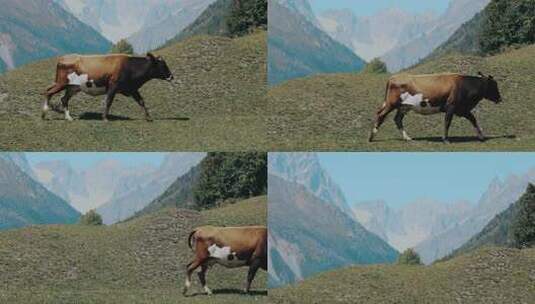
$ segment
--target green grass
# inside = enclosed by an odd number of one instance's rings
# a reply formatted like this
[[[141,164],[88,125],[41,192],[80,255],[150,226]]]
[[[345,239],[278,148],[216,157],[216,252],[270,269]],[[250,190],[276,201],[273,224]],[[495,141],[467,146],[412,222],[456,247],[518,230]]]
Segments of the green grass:
[[[535,249],[522,250],[499,248],[485,248],[446,262],[438,263],[431,266],[406,266],[392,265],[358,266],[320,274],[296,285],[270,290],[269,295],[272,303],[412,303],[532,303],[535,295]]]
[[[195,277],[191,291],[195,296],[184,298],[181,293],[185,277],[185,266],[194,256],[187,245],[187,236],[192,229],[200,225],[210,224],[227,225],[245,225],[266,224],[267,197],[263,196],[243,201],[224,207],[202,212],[171,209],[162,210],[136,219],[112,226],[93,227],[78,225],[61,225],[39,226],[0,232],[0,303],[238,303],[267,302],[266,290],[267,274],[261,270],[253,283],[253,295],[243,295],[239,292],[245,283],[247,268],[227,269],[217,266],[209,270],[206,280],[216,295],[210,296],[200,294],[201,288]]]
[[[145,122],[142,110],[132,99],[120,95],[116,98],[111,111],[116,119],[107,123],[101,121],[102,97],[92,97],[81,93],[71,99],[70,109],[76,121],[68,122],[63,120],[63,115],[49,112],[49,120],[41,121],[40,114],[44,98],[41,94],[55,79],[55,58],[23,66],[0,77],[0,149],[14,151],[224,151],[265,150],[267,129],[264,117],[266,110],[266,31],[236,39],[204,36],[194,37],[156,52],[164,57],[175,76],[176,83],[172,85],[164,81],[152,80],[140,90],[155,121],[151,123]],[[59,104],[59,93],[52,101]]]
[[[479,70],[486,74],[493,74],[497,80],[505,103],[497,105],[489,101],[482,101],[476,109],[476,116],[489,140],[484,143],[478,142],[473,129],[469,122],[461,118],[454,119],[450,133],[452,144],[444,145],[441,141],[443,130],[443,115],[426,116],[410,113],[405,119],[405,126],[408,132],[416,141],[408,142],[403,141],[393,121],[394,112],[387,118],[374,143],[367,142],[376,111],[384,101],[385,88],[389,75],[357,74],[346,74],[324,75],[290,81],[270,89],[268,93],[271,108],[268,126],[270,143],[278,150],[292,151],[303,150],[337,151],[344,150],[375,151],[532,151],[535,147],[535,124],[531,123],[535,114],[535,72],[535,45],[491,57],[483,57],[452,55],[431,61],[407,71],[414,74],[448,72],[457,72],[476,75]]]

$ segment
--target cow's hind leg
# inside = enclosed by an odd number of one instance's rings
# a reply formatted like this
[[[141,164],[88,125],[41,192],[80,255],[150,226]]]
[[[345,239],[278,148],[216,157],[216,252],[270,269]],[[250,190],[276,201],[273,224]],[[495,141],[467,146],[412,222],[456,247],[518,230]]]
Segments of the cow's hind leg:
[[[390,103],[386,102],[385,103],[377,113],[373,129],[371,130],[369,138],[369,142],[372,142],[379,129],[384,122],[386,118],[394,109],[394,108]]]
[[[403,120],[407,112],[408,111],[402,108],[399,108],[394,119],[395,122],[398,129],[401,133],[404,140],[409,141],[413,140],[412,139],[407,133],[404,129],[403,122]]]
[[[198,259],[195,259],[194,261],[187,265],[186,275],[186,279],[185,284],[183,291],[183,295],[187,295],[186,294],[188,290],[191,286],[191,276],[194,271],[202,264]]]
[[[445,119],[444,131],[443,140],[444,143],[449,144],[449,130],[454,116],[455,110],[454,106],[450,105],[449,105],[446,110]]]
[[[254,279],[258,270],[262,265],[263,264],[261,259],[259,258],[255,258],[257,259],[254,259],[249,267],[247,278],[246,286],[244,290],[245,293],[249,293],[252,282]]]
[[[53,96],[66,88],[66,85],[62,84],[57,84],[57,83],[52,86],[48,88],[47,89],[45,93],[45,100],[42,109],[42,116],[41,114],[42,119],[46,119],[46,115],[47,113],[50,109],[50,101]]]
[[[65,114],[65,119],[69,121],[73,121],[73,119],[70,115],[69,108],[69,100],[80,91],[79,90],[78,88],[72,86],[68,86],[64,95],[61,100],[62,104]]]
[[[469,112],[463,116],[471,122],[476,131],[478,139],[481,141],[485,141],[485,137],[483,134],[482,130],[479,125],[475,116],[470,112]]]
[[[206,273],[208,269],[208,265],[204,264],[202,265],[201,266],[201,270],[198,274],[199,282],[200,280],[201,285],[206,293],[206,294],[211,295],[212,293],[212,291],[208,287],[206,281]]]

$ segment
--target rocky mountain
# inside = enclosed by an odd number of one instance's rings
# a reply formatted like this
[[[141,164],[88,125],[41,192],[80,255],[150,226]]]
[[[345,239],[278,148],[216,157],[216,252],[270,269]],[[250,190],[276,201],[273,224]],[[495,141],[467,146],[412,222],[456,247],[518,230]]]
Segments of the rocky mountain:
[[[526,212],[528,217],[535,214],[535,185],[529,184],[526,191],[515,203],[511,204],[508,208],[497,215],[477,234],[467,242],[447,256],[447,259],[473,251],[486,246],[515,247],[521,248],[521,246],[516,239],[514,230],[519,228],[518,225],[525,225],[519,221],[521,220],[520,212]],[[531,226],[523,228],[533,230],[535,226],[535,222],[532,221]],[[531,239],[531,244],[535,243],[535,239]]]
[[[528,184],[535,182],[535,169],[532,169],[525,174],[521,175],[510,175],[503,181],[497,178],[492,181],[477,203],[458,224],[435,236],[422,242],[415,248],[422,258],[423,262],[428,263],[441,258],[449,254],[467,242],[484,228],[496,215],[505,210],[519,198],[524,192]]]
[[[24,152],[3,152],[1,153],[0,154],[0,158],[2,158],[15,164],[21,170],[29,176],[33,178],[35,178],[35,176],[34,172],[29,163]]]
[[[0,157],[0,230],[5,229],[16,228],[36,224],[66,224],[75,223],[81,215],[65,201],[49,191],[23,171],[12,161],[4,157]]]
[[[110,42],[92,28],[81,22],[74,16],[54,2],[46,0],[22,1],[0,0],[0,48],[0,73],[30,62],[67,53],[100,53],[107,52],[111,46]]]
[[[232,0],[218,0],[213,3],[192,23],[177,35],[165,44],[168,45],[196,35],[210,35],[231,37],[235,37],[247,35],[259,28],[267,30],[267,14],[268,0],[250,0],[246,1]]]
[[[414,35],[404,43],[397,46],[383,55],[381,57],[388,67],[390,71],[395,72],[413,65],[429,55],[436,48],[449,39],[451,35],[466,22],[472,19],[476,14],[480,12],[489,4],[490,0],[452,0],[449,5],[448,9],[431,23],[425,30],[418,35]]]
[[[206,35],[227,36],[229,31],[227,22],[231,12],[234,0],[218,0],[213,3],[193,22],[185,28],[173,38],[166,42],[166,46],[183,40],[196,35]]]
[[[324,201],[311,193],[303,185],[285,180],[277,176],[269,175],[268,195],[269,205],[268,226],[270,230],[268,271],[269,275],[269,286],[276,287],[299,281],[320,272],[349,265],[363,264],[391,263],[397,258],[398,252],[376,235],[368,231],[350,216],[329,202]]]
[[[420,14],[413,14],[394,7],[377,12],[374,16],[357,16],[352,10],[346,9],[337,9],[327,10],[321,13],[318,18],[322,28],[332,37],[345,45],[367,61],[380,57],[396,47],[407,43],[410,37],[415,37],[420,35],[428,29],[437,18],[436,14],[432,12]]]
[[[95,165],[83,170],[75,170],[68,161],[59,160],[42,162],[35,164],[34,169],[37,179],[51,191],[67,201],[80,212],[84,213],[101,205],[117,197],[136,189],[145,182],[146,176],[154,173],[157,169],[149,165],[133,166],[127,166],[117,160],[108,159],[97,162]]]
[[[354,52],[368,61],[379,56],[387,64],[389,71],[395,72],[413,65],[428,55],[437,47],[444,42],[460,27],[488,4],[491,0],[451,0],[448,8],[443,14],[437,14],[433,12],[419,13],[410,13],[399,8],[387,8],[371,16],[357,16],[350,10],[333,9],[322,12],[318,17],[321,27],[333,38],[352,49]]]
[[[375,201],[358,203],[352,207],[356,218],[365,228],[381,237],[382,239],[401,252],[408,248],[412,248],[420,243],[441,233],[453,227],[463,220],[466,214],[471,208],[470,204],[462,201],[451,204],[442,203],[429,199],[421,199],[404,205],[398,209],[391,208],[383,201]]]
[[[157,0],[153,1],[139,0],[55,0],[59,3],[82,21],[101,33],[111,41],[116,42],[121,39],[128,38],[129,42],[134,46],[134,50],[139,53],[154,49],[162,45],[169,39],[177,34],[197,18],[213,0]]]
[[[346,46],[336,41],[310,21],[310,17],[303,15],[282,5],[277,1],[271,1],[268,13],[269,24],[268,45],[268,83],[277,84],[292,79],[323,73],[359,72],[366,63]]]
[[[161,8],[162,11],[167,11],[171,14],[167,17],[162,19],[156,23],[144,27],[129,37],[128,41],[133,45],[134,49],[137,53],[141,53],[155,49],[165,44],[170,39],[180,33],[194,22],[206,9],[206,8],[216,0],[191,0],[187,1],[177,1],[172,7],[166,8]]]
[[[167,155],[163,162],[157,170],[144,176],[144,181],[136,185],[127,191],[121,193],[117,193],[108,201],[98,207],[97,212],[102,215],[103,220],[105,224],[111,224],[129,218],[137,212],[141,210],[161,194],[179,177],[186,173],[197,164],[205,157],[206,153],[191,153],[186,152],[182,153],[171,153]]]
[[[268,158],[268,170],[269,174],[280,177],[288,181],[302,185],[308,191],[323,201],[338,208],[349,215],[353,217],[353,212],[347,203],[344,194],[337,184],[333,181],[329,174],[322,168],[316,153],[269,153]]]
[[[432,59],[448,53],[456,52],[464,54],[471,54],[484,55],[497,53],[512,45],[516,47],[521,45],[532,44],[535,42],[535,37],[531,34],[535,28],[535,25],[530,21],[535,11],[531,1],[527,0],[521,0],[517,1],[492,1],[485,8],[485,9],[476,15],[468,22],[462,25],[450,38],[431,53],[427,59]],[[514,19],[516,22],[509,22]]]
[[[308,22],[312,23],[315,27],[321,28],[319,21],[315,14],[309,1],[310,0],[274,0],[270,3],[278,2],[277,3],[283,6],[290,11],[295,14],[297,14],[305,18]]]
[[[198,164],[190,169],[187,173],[179,177],[160,195],[141,210],[136,212],[136,216],[150,213],[168,207],[192,209],[196,209],[194,204],[193,187],[198,183],[201,172],[201,166]]]

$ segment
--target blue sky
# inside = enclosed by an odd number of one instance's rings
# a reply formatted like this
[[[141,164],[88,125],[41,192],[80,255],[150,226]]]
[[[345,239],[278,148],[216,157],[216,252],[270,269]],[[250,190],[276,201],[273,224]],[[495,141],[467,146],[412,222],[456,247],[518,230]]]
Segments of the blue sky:
[[[79,153],[53,153],[47,152],[45,153],[25,153],[27,158],[31,165],[44,161],[61,160],[69,161],[74,168],[79,169],[84,169],[93,165],[97,162],[105,159],[109,159],[121,161],[125,166],[133,166],[146,163],[147,164],[152,164],[158,167],[167,153],[108,153],[104,152],[86,153],[87,152]]]
[[[349,204],[370,200],[383,199],[392,207],[398,207],[419,198],[432,198],[444,203],[452,203],[462,199],[475,204],[495,176],[503,178],[512,173],[522,174],[535,166],[535,153],[319,153],[320,163],[342,189]]]
[[[409,12],[415,12],[420,13],[432,10],[438,13],[444,12],[451,0],[370,0],[313,0],[309,0],[315,12],[319,12],[328,9],[343,9],[348,8],[353,10],[357,16],[369,16],[374,14],[380,10],[391,7],[397,7]]]

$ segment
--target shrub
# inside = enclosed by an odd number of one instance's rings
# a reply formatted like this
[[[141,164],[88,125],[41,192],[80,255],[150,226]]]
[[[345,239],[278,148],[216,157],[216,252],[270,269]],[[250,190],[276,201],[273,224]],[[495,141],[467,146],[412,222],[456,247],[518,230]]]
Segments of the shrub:
[[[245,198],[265,194],[267,190],[267,153],[245,152],[243,153],[209,153],[205,159],[201,162],[201,172],[198,183],[194,186],[193,191],[194,199],[197,205],[202,208],[210,207],[220,202],[233,198]]]
[[[259,27],[267,27],[267,15],[268,7],[267,0],[234,0],[234,5],[227,23],[231,36],[239,36],[247,34],[253,29]]]
[[[404,250],[404,252],[398,257],[398,259],[397,263],[401,265],[422,265],[422,263],[419,254],[411,248]]]
[[[383,74],[388,73],[387,67],[385,63],[378,58],[375,58],[366,65],[363,70],[363,73],[379,74]]]
[[[102,225],[103,223],[101,215],[100,215],[96,212],[97,211],[93,209],[91,210],[90,210],[85,214],[80,217],[80,224],[85,225],[90,225],[95,226]]]
[[[133,46],[125,39],[123,39],[119,41],[112,47],[111,52],[111,53],[122,54],[127,54],[131,55],[134,53]]]

